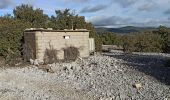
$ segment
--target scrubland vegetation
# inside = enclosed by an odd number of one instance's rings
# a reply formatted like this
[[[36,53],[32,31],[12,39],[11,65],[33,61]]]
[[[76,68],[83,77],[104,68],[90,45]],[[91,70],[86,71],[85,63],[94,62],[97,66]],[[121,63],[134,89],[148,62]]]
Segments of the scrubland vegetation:
[[[107,45],[118,45],[123,47],[124,52],[155,52],[170,53],[170,31],[167,27],[163,26],[161,26],[155,31],[151,31],[139,32],[124,34],[118,34],[110,32],[99,32],[97,33],[94,27],[91,23],[86,22],[84,17],[77,14],[76,14],[69,9],[65,9],[64,11],[58,10],[55,11],[56,15],[50,16],[47,15],[43,13],[43,10],[39,9],[35,9],[31,6],[27,5],[21,5],[16,7],[13,11],[13,16],[9,15],[1,16],[0,19],[0,38],[1,36],[0,44],[0,56],[8,63],[13,63],[19,61],[23,54],[22,51],[22,45],[24,44],[23,35],[24,30],[27,28],[35,27],[36,28],[52,28],[56,30],[58,29],[62,30],[63,29],[86,29],[90,30],[90,37],[96,38],[95,39],[96,51],[101,51],[101,46],[102,44]]]
[[[109,32],[105,33],[99,33],[99,36],[102,41],[102,44],[107,45],[116,45],[121,46],[123,47],[123,51],[127,53],[138,52],[147,52],[164,53],[170,53],[170,29],[164,26],[161,26],[156,29],[158,30],[150,31],[140,32],[125,34],[118,34]],[[170,66],[169,63],[166,64],[169,66]]]
[[[13,17],[12,15],[8,15],[2,16],[0,18],[0,56],[5,59],[6,63],[14,63],[21,58],[23,54],[22,51],[22,46],[24,43],[23,37],[23,33],[26,28],[32,28],[30,27],[37,28],[52,28],[55,30],[72,29],[86,29],[90,30],[90,37],[91,37],[95,38],[96,44],[96,50],[99,50],[101,46],[100,46],[99,42],[100,42],[99,38],[92,24],[90,23],[85,22],[85,18],[74,13],[69,9],[65,9],[64,11],[58,10],[55,11],[56,15],[50,16],[47,15],[43,13],[43,10],[39,9],[34,9],[32,6],[28,5],[19,5],[21,6],[17,6],[13,11]]]
[[[99,35],[102,40],[102,44],[109,45],[118,45],[122,46],[124,51],[127,52],[156,52],[161,53],[159,52],[166,53],[170,53],[170,31],[167,27],[163,26],[160,26],[156,31],[140,32],[125,34],[118,34],[109,32],[107,33],[98,33],[101,35]]]

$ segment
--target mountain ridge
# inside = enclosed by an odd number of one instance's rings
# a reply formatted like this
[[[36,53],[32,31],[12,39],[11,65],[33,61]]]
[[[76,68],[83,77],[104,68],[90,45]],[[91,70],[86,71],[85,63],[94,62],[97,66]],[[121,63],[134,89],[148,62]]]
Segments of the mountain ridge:
[[[115,28],[111,28],[101,27],[95,28],[97,32],[109,32],[120,33],[124,34],[127,33],[140,32],[153,31],[159,29],[155,27],[142,27],[128,26],[124,26],[126,27]]]

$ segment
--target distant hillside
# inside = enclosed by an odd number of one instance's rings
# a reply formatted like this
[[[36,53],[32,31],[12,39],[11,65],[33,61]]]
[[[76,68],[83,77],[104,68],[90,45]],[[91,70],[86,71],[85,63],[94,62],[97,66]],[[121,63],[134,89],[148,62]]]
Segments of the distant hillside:
[[[143,31],[141,32],[146,31],[152,31],[157,29],[158,28],[148,27],[139,27],[129,26],[125,26],[127,27],[115,28],[103,28],[105,27],[96,28],[96,31],[99,32],[108,32],[121,33],[123,34],[124,33],[139,32]]]

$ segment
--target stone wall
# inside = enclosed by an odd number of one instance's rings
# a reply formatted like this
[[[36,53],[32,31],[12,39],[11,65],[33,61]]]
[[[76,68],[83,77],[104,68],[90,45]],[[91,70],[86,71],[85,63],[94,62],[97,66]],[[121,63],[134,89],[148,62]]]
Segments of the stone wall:
[[[39,59],[43,59],[44,55],[46,49],[50,49],[50,46],[54,49],[58,50],[58,58],[60,59],[64,59],[64,53],[63,48],[70,47],[68,46],[73,46],[78,48],[80,53],[80,57],[88,57],[89,55],[89,32],[85,31],[86,32],[81,31],[83,32],[75,31],[61,31],[57,32],[53,31],[49,32],[48,30],[48,32],[44,31],[36,31],[31,33],[35,34],[35,39],[36,51],[35,49],[36,54],[36,58]]]

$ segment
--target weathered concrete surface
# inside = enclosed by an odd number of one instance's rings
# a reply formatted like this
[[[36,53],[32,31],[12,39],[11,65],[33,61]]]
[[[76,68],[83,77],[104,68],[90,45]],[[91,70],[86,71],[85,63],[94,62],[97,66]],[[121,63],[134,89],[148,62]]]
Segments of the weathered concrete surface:
[[[80,57],[88,57],[89,55],[89,31],[85,30],[86,31],[80,31],[76,30],[68,31],[63,30],[57,31],[54,30],[50,31],[51,30],[47,31],[43,30],[38,31],[34,30],[36,31],[25,31],[24,35],[25,41],[25,43],[31,47],[33,55],[36,56],[36,59],[43,59],[46,49],[50,49],[50,47],[54,49],[58,50],[57,57],[58,55],[58,59],[64,59],[64,53],[63,49],[68,47],[73,46],[78,48],[80,53]],[[66,39],[65,37],[70,37]],[[33,59],[32,57],[31,59]]]

